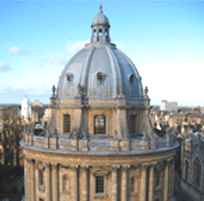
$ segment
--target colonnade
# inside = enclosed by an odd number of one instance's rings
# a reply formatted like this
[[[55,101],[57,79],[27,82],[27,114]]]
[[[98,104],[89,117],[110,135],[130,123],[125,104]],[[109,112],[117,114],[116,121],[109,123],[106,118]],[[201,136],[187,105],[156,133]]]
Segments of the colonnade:
[[[111,185],[112,196],[111,201],[128,201],[130,196],[129,187],[129,172],[132,167],[129,165],[116,165],[112,166],[111,175]],[[74,165],[68,167],[73,169],[73,183],[72,181],[73,188],[72,197],[72,201],[79,201],[79,193],[83,193],[81,197],[82,201],[87,201],[91,200],[89,193],[89,170],[90,166],[86,165],[82,166]],[[157,165],[157,162],[150,163],[146,163],[137,167],[141,169],[140,188],[140,192],[138,192],[140,195],[139,201],[155,201],[155,192],[154,171]],[[43,163],[45,169],[46,175],[44,182],[46,187],[44,190],[44,195],[42,200],[47,201],[59,201],[60,196],[59,179],[59,164],[55,163],[47,163]],[[39,201],[39,195],[37,195],[38,180],[37,180],[35,175],[36,163],[34,160],[30,160],[29,158],[25,158],[25,197],[27,201]],[[161,201],[170,201],[173,197],[174,164],[174,160],[170,159],[163,162],[164,166],[164,181],[162,189],[163,193],[162,193]],[[79,168],[81,169],[82,179],[82,185],[79,189]],[[119,172],[120,174],[121,180],[119,180]],[[119,181],[122,183],[119,185]],[[121,191],[119,194],[119,189]]]

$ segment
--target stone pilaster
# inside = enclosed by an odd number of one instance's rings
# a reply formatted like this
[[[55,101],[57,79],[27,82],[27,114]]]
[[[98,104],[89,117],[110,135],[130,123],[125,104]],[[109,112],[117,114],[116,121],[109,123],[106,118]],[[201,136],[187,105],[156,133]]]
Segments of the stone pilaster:
[[[151,163],[149,170],[149,195],[148,193],[149,197],[148,195],[148,201],[154,201],[154,169],[157,163],[155,162],[156,163]]]
[[[31,163],[31,170],[30,168],[31,174],[31,190],[30,188],[31,192],[30,190],[31,198],[30,200],[32,201],[36,201],[36,192],[35,188],[36,190],[35,179],[35,161],[32,160]]]
[[[127,201],[129,200],[128,195],[128,173],[130,166],[122,166],[122,182],[121,186],[122,188],[121,197],[121,201]]]
[[[144,164],[142,165],[141,176],[141,184],[140,197],[140,201],[146,201],[147,195],[147,172],[148,164]]]
[[[51,201],[52,200],[51,197],[51,187],[52,189],[51,182],[51,174],[50,163],[46,163],[46,189],[45,187],[46,193],[46,199],[47,201]]]
[[[31,200],[31,192],[30,194],[31,190],[31,185],[30,181],[31,177],[30,173],[31,173],[30,169],[31,161],[29,158],[24,158],[24,169],[25,173],[24,178],[24,186],[26,187],[25,190],[25,199],[27,199],[29,201]]]
[[[172,164],[172,197],[174,197],[174,182],[175,168],[175,162],[173,159]]]
[[[112,199],[110,200],[114,201],[118,201],[118,172],[119,166],[112,166],[112,170],[113,168],[112,173]]]
[[[53,188],[52,193],[53,201],[58,201],[59,199],[59,168],[57,163],[56,163],[52,164],[53,182]]]
[[[82,189],[83,187],[82,192],[82,196],[83,194],[82,200],[84,201],[88,201],[89,199],[88,194],[89,196],[88,192],[89,188],[88,179],[88,172],[89,166],[82,166],[83,178],[83,185]]]
[[[125,139],[129,137],[127,122],[127,113],[126,109],[125,109],[122,107],[120,107],[117,112],[117,119],[118,123],[117,125],[117,129],[119,136],[120,137],[125,138]]]
[[[172,160],[173,159],[167,159],[165,166],[164,175],[164,199],[162,200],[167,201],[168,201],[169,186],[169,183],[171,178],[169,176],[169,170],[170,168],[169,167]]]
[[[73,131],[73,138],[78,138],[80,133],[82,117],[82,108],[75,108],[74,115],[75,118],[74,119],[72,133]],[[77,134],[74,134],[75,133]]]
[[[72,194],[73,192],[72,197],[72,201],[78,201],[78,193],[79,195],[78,188],[78,165],[74,165],[70,167],[73,169],[73,180],[72,178],[73,182],[73,191]]]

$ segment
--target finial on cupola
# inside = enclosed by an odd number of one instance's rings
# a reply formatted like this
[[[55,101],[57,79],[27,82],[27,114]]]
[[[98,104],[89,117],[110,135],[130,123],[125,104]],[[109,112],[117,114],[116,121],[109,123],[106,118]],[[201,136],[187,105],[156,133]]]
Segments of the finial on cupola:
[[[101,4],[99,6],[99,12],[102,13],[103,12],[102,9],[103,8]]]

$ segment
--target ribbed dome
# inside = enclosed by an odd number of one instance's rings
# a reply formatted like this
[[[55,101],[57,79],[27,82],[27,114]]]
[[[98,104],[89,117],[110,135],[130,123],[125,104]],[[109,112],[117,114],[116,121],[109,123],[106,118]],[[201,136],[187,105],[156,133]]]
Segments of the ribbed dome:
[[[102,10],[102,6],[100,6],[99,9],[99,13],[94,17],[92,22],[92,26],[99,25],[108,25],[110,27],[108,18],[104,15]]]
[[[116,48],[116,45],[110,43],[109,30],[110,27],[108,19],[102,12],[102,5],[99,8],[99,14],[95,16],[92,24],[92,33],[91,42],[75,55],[74,55],[65,67],[60,77],[58,86],[57,95],[59,99],[72,99],[78,96],[91,99],[113,99],[121,97],[125,97],[127,99],[137,99],[143,97],[143,91],[142,87],[141,78],[136,68],[129,58],[126,55]],[[98,23],[102,23],[101,25]]]
[[[142,98],[142,87],[141,78],[136,68],[129,58],[123,53],[117,49],[115,45],[98,43],[96,44],[91,43],[86,46],[74,56],[71,59],[65,67],[60,77],[57,94],[58,98],[63,99],[71,99],[76,97],[78,93],[78,85],[80,84],[83,97],[93,99],[113,99],[117,98],[122,90],[126,99],[133,99]]]

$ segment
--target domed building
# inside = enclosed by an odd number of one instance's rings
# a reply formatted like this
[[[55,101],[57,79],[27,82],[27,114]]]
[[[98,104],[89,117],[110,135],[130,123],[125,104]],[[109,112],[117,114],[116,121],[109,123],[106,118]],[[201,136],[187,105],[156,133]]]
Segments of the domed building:
[[[153,130],[149,118],[149,107],[150,101],[147,87],[143,90],[140,76],[133,62],[111,42],[109,31],[110,25],[108,18],[104,14],[100,5],[99,12],[94,18],[91,25],[92,31],[91,41],[83,49],[73,56],[64,69],[60,77],[57,89],[53,86],[50,104],[52,114],[42,133],[37,136],[31,130],[25,131],[24,140],[21,144],[24,148],[25,162],[25,198],[29,201],[66,201],[91,201],[95,200],[118,201],[168,201],[173,200],[174,160],[175,151],[178,145],[175,141],[175,136],[170,130],[165,136],[159,137]]]

